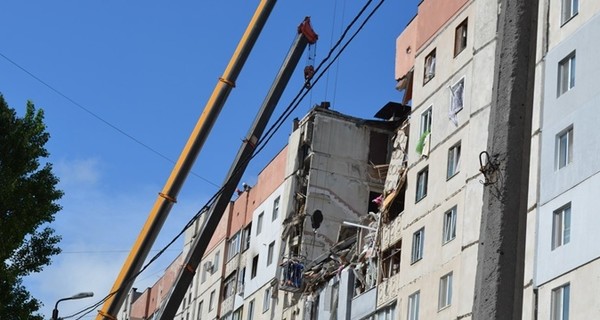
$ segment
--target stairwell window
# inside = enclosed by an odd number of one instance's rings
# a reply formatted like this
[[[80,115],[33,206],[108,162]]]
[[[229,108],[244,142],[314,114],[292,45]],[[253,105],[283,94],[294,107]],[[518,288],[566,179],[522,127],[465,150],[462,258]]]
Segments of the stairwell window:
[[[425,167],[424,169],[417,173],[417,177],[416,196],[416,202],[420,201],[422,199],[427,195],[428,173],[428,167]]]
[[[424,66],[424,81],[423,79],[424,84],[428,83],[433,77],[434,79],[436,68],[436,49],[434,49],[425,57]]]
[[[269,287],[264,291],[263,300],[263,313],[269,310],[270,309],[271,299],[271,288]]]
[[[464,21],[459,24],[455,30],[454,51],[454,55],[455,57],[459,54],[466,48],[467,44],[467,33],[468,19],[465,19]]]
[[[447,307],[451,304],[452,300],[452,287],[453,273],[451,272],[440,278],[439,290],[438,309],[440,310]]]
[[[419,135],[422,135],[431,132],[432,120],[432,106],[431,106],[421,114],[420,123],[420,128]]]
[[[561,15],[561,24],[565,24],[566,23],[578,13],[578,6],[579,0],[561,0],[562,2]]]
[[[560,96],[570,90],[575,86],[576,64],[576,54],[574,50],[573,52],[559,62],[558,67],[558,79],[557,81],[558,85],[558,89],[557,96]]]
[[[264,214],[264,211],[258,215],[257,222],[256,231],[256,235],[258,235],[260,234],[262,230],[262,226]]]
[[[408,315],[407,316],[408,320],[418,320],[419,318],[419,308],[420,292],[418,291],[409,296],[408,303],[407,311]]]
[[[556,137],[556,166],[557,170],[561,169],[568,165],[568,164],[572,162],[573,152],[573,127],[570,127],[560,133]]]
[[[210,293],[209,302],[209,311],[212,311],[214,308],[214,302],[215,294],[215,290],[214,290]]]
[[[271,265],[273,261],[274,251],[275,241],[274,241],[270,243],[268,247],[267,262],[267,266]]]
[[[443,230],[443,244],[445,244],[452,240],[456,237],[456,229],[457,211],[457,207],[455,206],[444,213]]]
[[[558,209],[553,212],[552,235],[552,250],[557,248],[570,242],[571,215],[571,203],[569,203],[564,206]]]
[[[552,290],[551,303],[551,320],[569,320],[570,298],[570,284],[568,283]]]
[[[279,196],[274,200],[273,205],[272,221],[274,221],[278,216],[279,209],[280,203],[280,198]]]
[[[460,141],[459,143],[455,145],[448,150],[447,176],[447,179],[449,179],[456,175],[459,171],[461,152],[461,146]]]
[[[423,255],[424,241],[424,228],[421,228],[413,234],[412,250],[411,255],[411,263],[414,263],[422,259]]]
[[[257,255],[253,257],[252,264],[251,275],[251,279],[255,278],[257,274],[258,270],[258,264],[259,256],[257,253]]]
[[[254,309],[255,299],[253,299],[249,302],[248,307],[247,320],[253,320],[254,313]]]

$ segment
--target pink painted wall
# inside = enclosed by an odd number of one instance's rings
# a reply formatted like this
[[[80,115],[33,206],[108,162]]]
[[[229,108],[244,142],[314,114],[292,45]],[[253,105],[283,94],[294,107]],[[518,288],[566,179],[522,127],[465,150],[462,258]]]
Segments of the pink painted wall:
[[[419,16],[415,16],[411,22],[406,27],[399,37],[396,40],[396,50],[395,73],[395,79],[399,79],[406,75],[413,67],[415,62],[415,55],[418,48],[416,44],[417,40],[417,29]]]
[[[285,169],[287,154],[287,146],[281,150],[259,174],[256,185],[252,189],[250,192],[248,210],[246,217],[246,224],[252,221],[252,212],[274,192],[284,181]]]
[[[417,38],[416,45],[418,50],[424,45],[470,0],[423,0],[419,5],[418,10],[417,29]]]

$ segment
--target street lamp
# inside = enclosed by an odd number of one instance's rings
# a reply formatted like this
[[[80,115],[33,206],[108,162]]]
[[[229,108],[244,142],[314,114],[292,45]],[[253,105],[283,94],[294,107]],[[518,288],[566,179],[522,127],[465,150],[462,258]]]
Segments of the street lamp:
[[[56,302],[55,307],[52,313],[52,320],[58,320],[58,306],[59,302],[67,300],[71,300],[80,299],[91,297],[94,295],[93,292],[82,292],[69,297],[60,299]]]

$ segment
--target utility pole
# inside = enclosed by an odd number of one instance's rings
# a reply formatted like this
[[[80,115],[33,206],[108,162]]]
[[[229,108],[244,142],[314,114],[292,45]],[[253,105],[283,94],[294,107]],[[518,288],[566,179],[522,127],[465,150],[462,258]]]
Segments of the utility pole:
[[[473,319],[478,320],[521,319],[522,311],[527,202],[529,170],[536,39],[538,7],[539,0],[498,0],[499,9],[493,94],[491,109],[487,153],[482,153],[481,158],[484,165],[482,169],[486,182],[484,189],[477,271],[473,310]]]

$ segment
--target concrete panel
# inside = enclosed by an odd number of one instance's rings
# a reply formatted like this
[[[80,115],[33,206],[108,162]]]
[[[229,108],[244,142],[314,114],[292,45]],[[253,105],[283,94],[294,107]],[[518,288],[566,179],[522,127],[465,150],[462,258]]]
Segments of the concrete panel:
[[[351,320],[358,320],[363,318],[375,312],[377,303],[377,288],[375,287],[352,299]]]

